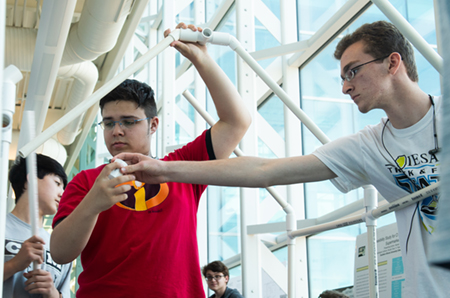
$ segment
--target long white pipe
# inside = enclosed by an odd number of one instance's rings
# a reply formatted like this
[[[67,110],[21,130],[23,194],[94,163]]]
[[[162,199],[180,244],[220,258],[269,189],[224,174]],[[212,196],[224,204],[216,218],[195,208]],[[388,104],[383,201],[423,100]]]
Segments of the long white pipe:
[[[330,17],[326,23],[308,40],[308,45],[313,48],[310,50],[306,50],[305,53],[300,52],[292,55],[288,61],[288,65],[291,66],[299,67],[313,55],[322,48],[324,42],[317,42],[321,39],[322,40],[328,41],[340,32],[343,27],[348,23],[353,21],[356,17],[354,17],[362,13],[372,5],[371,0],[348,0],[334,15]]]
[[[327,222],[335,220],[339,218],[345,217],[355,212],[357,212],[364,208],[364,198],[358,200],[348,204],[342,207],[332,211],[328,213],[317,218],[316,219],[316,224],[326,223]],[[378,202],[384,201],[385,200],[379,193],[378,196]]]
[[[230,46],[261,78],[274,92],[285,104],[302,122],[323,144],[328,143],[330,140],[310,118],[292,101],[288,95],[270,76],[246,50],[244,49],[236,38],[227,33],[214,32],[207,28],[205,28],[202,33],[187,31],[182,31],[180,39],[187,41],[203,44],[208,42],[214,44]]]
[[[389,204],[379,207],[371,212],[371,214],[374,218],[378,218],[386,214],[402,209],[407,206],[414,204],[424,199],[433,195],[437,195],[439,193],[439,189],[440,181],[433,184],[420,190],[408,195]]]
[[[377,208],[369,212],[357,215],[351,216],[315,226],[297,230],[288,235],[291,237],[297,237],[320,233],[325,231],[361,223],[368,219],[375,219],[395,211],[399,210],[416,203],[430,196],[438,194],[439,190],[439,181],[431,185],[413,193],[405,196],[389,204]]]
[[[36,154],[33,150],[33,152],[27,156],[26,161],[27,177],[28,185],[28,202],[30,221],[32,236],[38,235],[39,223],[39,211],[38,194],[37,171]],[[30,140],[34,137],[35,132],[34,119],[35,116],[34,111],[24,111],[23,115],[24,117],[24,124],[22,127],[23,132],[26,136],[25,141]],[[33,270],[39,269],[40,267],[36,260],[33,263]]]
[[[444,70],[442,57],[437,53],[433,49],[417,31],[413,27],[395,8],[389,1],[385,0],[371,0],[389,19],[402,33],[418,50],[441,75],[443,75],[443,70]]]
[[[13,115],[15,111],[16,83],[23,79],[22,74],[18,68],[10,64],[3,72],[3,67],[1,68],[0,75],[2,79],[0,86],[0,102],[2,102],[1,108],[2,126],[0,129],[1,135],[0,151],[1,155],[0,166],[0,196],[2,199],[0,203],[0,243],[5,243],[5,229],[6,223],[7,203],[6,199],[8,196],[7,192],[8,178],[9,145],[10,145],[12,137]],[[1,250],[0,255],[0,268],[3,268],[4,264],[4,250]],[[4,32],[5,27],[1,25],[4,20],[0,20],[0,32]],[[5,12],[4,9],[5,2],[1,3],[0,13]],[[0,270],[0,280],[3,280],[3,270]],[[3,293],[3,283],[0,284],[0,293]],[[2,43],[3,38],[0,38],[0,47]],[[0,65],[4,65],[1,61]]]
[[[378,277],[377,272],[378,268],[377,255],[377,231],[376,233],[377,219],[367,218],[365,220],[367,229],[368,255],[369,279],[369,293],[370,298],[377,298],[379,290],[378,285]],[[377,190],[371,185],[363,185],[364,191],[364,202],[366,209],[366,214],[377,208]]]
[[[290,233],[289,237],[298,237],[310,235],[315,234],[326,231],[339,228],[356,224],[364,222],[363,218],[364,214],[360,214],[358,215],[350,216],[330,222],[318,225],[297,230]]]
[[[316,137],[322,144],[328,143],[330,140],[320,129],[309,117],[306,113],[302,110],[292,101],[288,95],[270,76],[248,53],[240,44],[235,50],[247,63],[261,78],[274,92],[284,103],[301,121]]]
[[[71,122],[100,100],[114,88],[142,67],[146,63],[150,61],[170,45],[174,41],[179,39],[179,30],[174,30],[171,34],[160,42],[141,57],[100,88],[85,100],[76,106],[70,113],[65,115],[23,147],[19,149],[19,155],[23,157],[27,156],[38,147]]]

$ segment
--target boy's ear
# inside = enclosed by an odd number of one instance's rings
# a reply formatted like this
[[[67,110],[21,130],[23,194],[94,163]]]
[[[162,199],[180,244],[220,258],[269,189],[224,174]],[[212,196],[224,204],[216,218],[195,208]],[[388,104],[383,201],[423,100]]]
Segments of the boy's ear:
[[[150,128],[151,134],[153,134],[157,129],[159,125],[159,118],[156,116],[151,119]]]
[[[389,57],[389,71],[391,74],[395,74],[399,69],[402,62],[402,58],[400,54],[396,52],[393,52]]]

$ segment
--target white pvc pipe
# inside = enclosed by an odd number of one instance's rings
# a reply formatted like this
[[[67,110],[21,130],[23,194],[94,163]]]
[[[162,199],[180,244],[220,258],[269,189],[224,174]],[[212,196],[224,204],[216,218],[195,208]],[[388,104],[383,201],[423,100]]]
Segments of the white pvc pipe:
[[[364,207],[364,198],[358,200],[348,204],[342,207],[323,215],[317,218],[316,221],[317,224],[325,223],[331,221],[347,216],[355,212],[357,212],[363,209]],[[385,200],[379,193],[378,196],[378,202],[384,201]]]
[[[179,30],[177,29],[172,32],[169,36],[164,39],[146,53],[100,88],[85,100],[75,107],[70,113],[65,115],[23,147],[19,149],[19,155],[25,157],[71,122],[100,100],[114,88],[142,67],[146,63],[150,61],[171,44],[171,43],[179,38]]]
[[[425,40],[399,12],[395,8],[389,1],[385,0],[371,0],[389,19],[402,33],[417,49],[442,76],[444,70],[442,57],[437,53],[433,49]]]
[[[343,227],[360,223],[370,219],[372,220],[414,204],[430,196],[438,194],[439,190],[439,181],[431,185],[413,193],[405,196],[389,204],[377,208],[369,212],[340,219],[315,226],[297,230],[289,234],[289,237],[297,237],[319,233],[325,231]]]
[[[368,251],[369,282],[369,298],[377,298],[379,290],[378,285],[378,278],[377,271],[378,267],[377,256],[377,234],[376,229],[377,223],[376,219],[366,218],[367,235]],[[371,185],[363,186],[364,190],[364,201],[366,209],[366,213],[370,212],[377,208],[377,190]]]
[[[339,228],[356,224],[360,223],[365,221],[361,218],[365,216],[362,214],[356,215],[340,219],[330,222],[302,229],[297,230],[290,233],[289,237],[298,237],[315,234],[326,231]]]
[[[36,154],[33,150],[33,152],[27,156],[26,161],[27,176],[28,186],[28,198],[29,208],[30,224],[31,228],[32,236],[38,235],[38,230],[40,226],[39,221],[39,211],[38,194],[37,171]],[[25,141],[33,138],[35,129],[34,111],[24,111],[23,116],[24,120],[24,124],[22,127],[23,132],[26,136]],[[40,267],[36,260],[33,263],[33,270],[39,269]]]
[[[347,23],[351,22],[355,19],[355,15],[359,15],[371,6],[371,0],[348,0],[334,15],[330,17],[326,23],[307,40],[310,47],[314,47],[312,51],[306,50],[307,54],[300,52],[292,55],[288,61],[288,65],[298,67],[302,66],[303,62],[308,60],[308,59],[322,48],[323,43],[328,41],[345,27]],[[321,38],[325,42],[318,42]]]
[[[389,213],[402,209],[407,206],[414,204],[426,198],[439,193],[439,188],[440,182],[436,182],[436,183],[405,196],[389,204],[379,207],[371,212],[370,215],[374,218],[378,218]]]
[[[246,50],[244,49],[236,38],[227,33],[215,32],[208,28],[204,28],[203,32],[194,32],[190,30],[181,30],[180,39],[185,41],[206,43],[206,42],[214,44],[230,46],[261,78],[274,92],[285,104],[320,141],[324,144],[329,142],[330,140],[310,118],[296,105],[293,102],[288,95],[270,76]]]
[[[286,297],[295,297],[296,285],[295,286],[296,268],[295,264],[296,260],[296,247],[295,242],[293,243],[289,243],[287,244],[288,248],[288,265],[287,263],[288,269],[288,296]]]
[[[247,63],[260,77],[274,92],[284,103],[299,119],[316,137],[322,144],[328,143],[330,140],[310,118],[307,114],[296,105],[294,103],[290,98],[287,93],[283,90],[257,62],[246,50],[239,44],[235,50],[243,60],[245,60]]]

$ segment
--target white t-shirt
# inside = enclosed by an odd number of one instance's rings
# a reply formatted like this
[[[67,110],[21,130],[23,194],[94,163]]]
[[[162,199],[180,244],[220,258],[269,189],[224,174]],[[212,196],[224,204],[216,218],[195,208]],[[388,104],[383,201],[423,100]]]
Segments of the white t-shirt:
[[[61,293],[63,297],[70,297],[70,276],[72,263],[63,265],[57,264],[51,258],[49,249],[50,235],[43,228],[39,228],[39,236],[44,239],[45,243],[44,248],[44,261],[40,268],[51,273],[55,287]],[[8,213],[6,219],[5,244],[5,262],[11,260],[19,251],[23,242],[31,237],[31,226],[10,213]],[[24,272],[33,271],[31,263],[25,270],[16,273],[8,279],[3,282],[3,297],[11,297],[15,298],[30,297],[40,297],[43,295],[30,295],[24,288],[26,279],[23,275]]]
[[[417,190],[416,184],[422,188],[439,181],[440,153],[430,155],[429,150],[435,148],[433,106],[429,110],[419,122],[412,126],[404,129],[395,129],[384,117],[379,124],[368,126],[355,134],[333,141],[317,149],[313,154],[338,176],[331,181],[343,193],[367,184],[372,184],[389,203]],[[426,254],[428,244],[431,240],[436,224],[436,212],[438,208],[439,195],[424,199],[418,206],[412,205],[396,212],[397,222],[405,272],[406,276],[404,297],[447,297],[450,292],[450,271],[439,267],[429,267]],[[434,97],[437,135],[440,139],[441,107],[441,97]],[[386,123],[383,135],[384,146],[382,140],[382,131]],[[399,165],[395,165],[394,158]]]

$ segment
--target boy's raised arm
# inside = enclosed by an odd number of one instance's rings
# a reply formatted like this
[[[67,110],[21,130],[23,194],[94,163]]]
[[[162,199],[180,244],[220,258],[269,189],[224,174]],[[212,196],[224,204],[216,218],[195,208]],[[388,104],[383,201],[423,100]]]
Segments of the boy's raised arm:
[[[219,119],[217,123],[211,128],[212,141],[215,155],[217,159],[228,158],[243,137],[251,122],[251,117],[234,85],[223,71],[217,64],[207,51],[206,46],[195,43],[184,43],[180,41],[176,41],[171,44],[174,47],[183,55],[193,63],[209,90],[215,105]],[[192,25],[187,26],[183,23],[179,23],[176,28],[189,29],[195,31],[201,31],[203,30]],[[170,32],[170,28],[163,33],[167,36]]]

